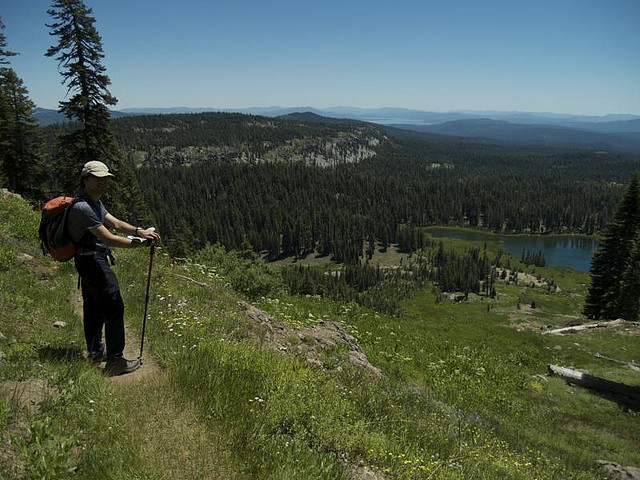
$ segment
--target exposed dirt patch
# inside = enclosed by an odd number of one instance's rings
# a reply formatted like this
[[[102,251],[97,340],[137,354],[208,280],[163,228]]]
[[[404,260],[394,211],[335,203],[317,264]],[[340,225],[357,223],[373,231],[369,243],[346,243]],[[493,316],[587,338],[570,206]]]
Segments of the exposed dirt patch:
[[[29,379],[22,381],[4,381],[0,383],[0,395],[4,398],[7,403],[14,403],[32,413],[36,412],[39,406],[43,401],[55,399],[59,395],[59,391],[54,387],[49,385],[47,381],[43,379]]]
[[[623,336],[640,337],[640,323],[620,320],[615,321],[591,322],[585,322],[585,317],[574,315],[556,315],[552,317],[545,318],[548,322],[551,318],[552,324],[542,322],[542,320],[533,316],[534,310],[527,306],[522,305],[521,309],[516,312],[510,311],[499,312],[506,314],[509,318],[510,322],[503,326],[515,329],[518,331],[535,331],[545,335],[549,334],[568,335],[579,335],[580,333],[601,331],[604,330],[611,331]],[[559,331],[563,329],[567,329],[567,331]]]
[[[305,327],[292,327],[281,324],[267,313],[246,302],[242,302],[246,314],[256,327],[256,339],[266,346],[285,354],[292,353],[305,359],[309,363],[324,368],[328,368],[325,362],[326,352],[336,349],[346,349],[346,357],[351,364],[363,369],[376,377],[382,377],[382,371],[370,363],[355,338],[347,333],[338,322],[321,322],[317,324]]]
[[[384,480],[388,478],[383,472],[369,469],[369,468],[362,466],[349,465],[345,468],[348,474],[353,480]]]
[[[137,370],[128,374],[111,377],[112,382],[121,385],[125,385],[134,384],[161,374],[163,369],[157,361],[143,352],[142,366]],[[124,353],[125,357],[131,360],[138,358],[140,354],[140,339],[130,328],[126,330],[126,341]],[[104,362],[100,366],[104,368]]]
[[[143,353],[143,362],[141,367],[137,370],[129,374],[112,377],[113,382],[120,384],[138,383],[141,379],[158,374],[162,371],[161,366],[151,357]],[[138,358],[140,354],[140,337],[132,329],[127,327],[125,321],[125,331],[126,341],[125,345],[124,356],[130,360]],[[75,314],[82,318],[83,316],[83,301],[81,292],[75,288],[69,296],[69,301]],[[99,368],[104,369],[105,363],[104,361],[97,365]]]
[[[40,280],[47,280],[53,278],[56,269],[42,264],[32,256],[28,254],[23,252],[19,252],[16,257],[16,261],[17,265],[20,265],[25,267],[29,270]]]
[[[174,391],[165,374],[141,378],[138,384],[123,385],[120,389],[126,403],[133,405],[126,418],[131,425],[131,430],[135,430],[144,458],[153,459],[154,467],[160,478],[173,479],[189,479],[198,478],[229,480],[242,478],[234,472],[229,450],[222,444],[224,437],[222,432],[211,432],[198,416],[192,406],[186,403],[177,403],[173,396]]]
[[[3,474],[10,478],[20,479],[27,478],[27,468],[26,463],[21,453],[19,448],[9,440],[13,437],[26,437],[25,426],[17,423],[9,426],[9,427],[0,438],[2,446],[0,449],[0,477],[4,479]]]
[[[510,322],[504,324],[505,327],[514,328],[519,331],[528,330],[539,330],[546,326],[534,316],[536,310],[531,308],[529,304],[520,304],[520,308],[506,307],[499,307],[492,310],[494,312],[506,316]]]
[[[575,334],[585,332],[592,332],[605,330],[615,331],[628,336],[636,336],[640,335],[640,323],[627,321],[623,319],[618,319],[616,320],[601,321],[584,323],[578,322],[570,322],[566,327],[558,328],[545,329],[544,334],[557,335]]]
[[[550,329],[559,328],[564,326],[579,325],[585,321],[585,317],[578,315],[564,315],[558,314],[554,315],[550,314],[543,317],[536,316],[535,313],[539,310],[531,308],[529,304],[521,304],[520,309],[516,310],[510,309],[496,309],[493,311],[506,315],[509,319],[509,323],[504,324],[505,327],[515,329],[518,331],[534,331],[543,333]]]
[[[83,300],[81,292],[79,289],[75,288],[69,297],[69,301],[71,305],[73,311],[79,318],[83,319]]]
[[[504,326],[514,329],[519,332],[526,331],[540,331],[544,330],[545,326],[540,323],[533,321],[529,321],[520,318],[516,319],[516,323],[511,323]]]

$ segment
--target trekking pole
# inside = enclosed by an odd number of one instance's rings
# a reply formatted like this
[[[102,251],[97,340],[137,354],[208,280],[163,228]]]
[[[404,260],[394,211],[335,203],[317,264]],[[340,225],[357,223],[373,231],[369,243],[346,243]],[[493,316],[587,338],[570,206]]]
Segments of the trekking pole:
[[[141,338],[140,354],[139,356],[140,364],[143,364],[142,359],[145,333],[147,317],[147,312],[149,297],[151,276],[153,261],[155,250],[155,246],[153,243],[150,248],[150,257],[148,275],[146,290],[145,304],[143,320],[143,324]]]

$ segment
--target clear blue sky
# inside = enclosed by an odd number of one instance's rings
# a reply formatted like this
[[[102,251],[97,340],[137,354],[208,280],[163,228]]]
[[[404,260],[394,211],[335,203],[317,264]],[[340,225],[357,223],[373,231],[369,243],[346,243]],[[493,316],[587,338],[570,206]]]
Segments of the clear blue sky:
[[[187,106],[191,107],[310,106],[402,107],[433,111],[474,110],[511,110],[587,114],[627,113],[640,115],[640,0],[471,0],[414,1],[394,0],[84,0],[93,11],[103,42],[107,72],[112,81],[111,92],[120,100],[116,108]],[[54,109],[65,94],[55,61],[43,54],[56,40],[47,29],[49,0],[0,0],[0,9],[9,48],[22,54],[11,61],[38,106]]]

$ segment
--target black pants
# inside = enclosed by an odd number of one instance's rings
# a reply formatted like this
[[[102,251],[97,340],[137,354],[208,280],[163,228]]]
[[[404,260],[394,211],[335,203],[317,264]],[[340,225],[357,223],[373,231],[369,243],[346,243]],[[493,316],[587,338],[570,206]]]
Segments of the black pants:
[[[125,344],[124,317],[124,305],[115,273],[110,268],[106,254],[96,255],[75,255],[75,265],[81,279],[81,283],[83,299],[83,315],[84,331],[88,352],[97,352],[103,349],[102,338],[103,326],[105,331],[106,351],[108,357],[115,357],[122,356]]]

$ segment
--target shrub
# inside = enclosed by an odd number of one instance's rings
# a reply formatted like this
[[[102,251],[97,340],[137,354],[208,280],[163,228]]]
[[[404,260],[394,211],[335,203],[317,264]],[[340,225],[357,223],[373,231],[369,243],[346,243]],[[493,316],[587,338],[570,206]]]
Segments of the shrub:
[[[227,252],[221,244],[208,245],[194,256],[194,261],[215,267],[217,273],[224,277],[236,291],[243,293],[253,300],[263,296],[275,295],[284,290],[280,274],[261,260],[244,258],[234,251]]]
[[[14,265],[15,253],[9,246],[0,243],[0,272],[5,271],[9,271],[12,267]]]

